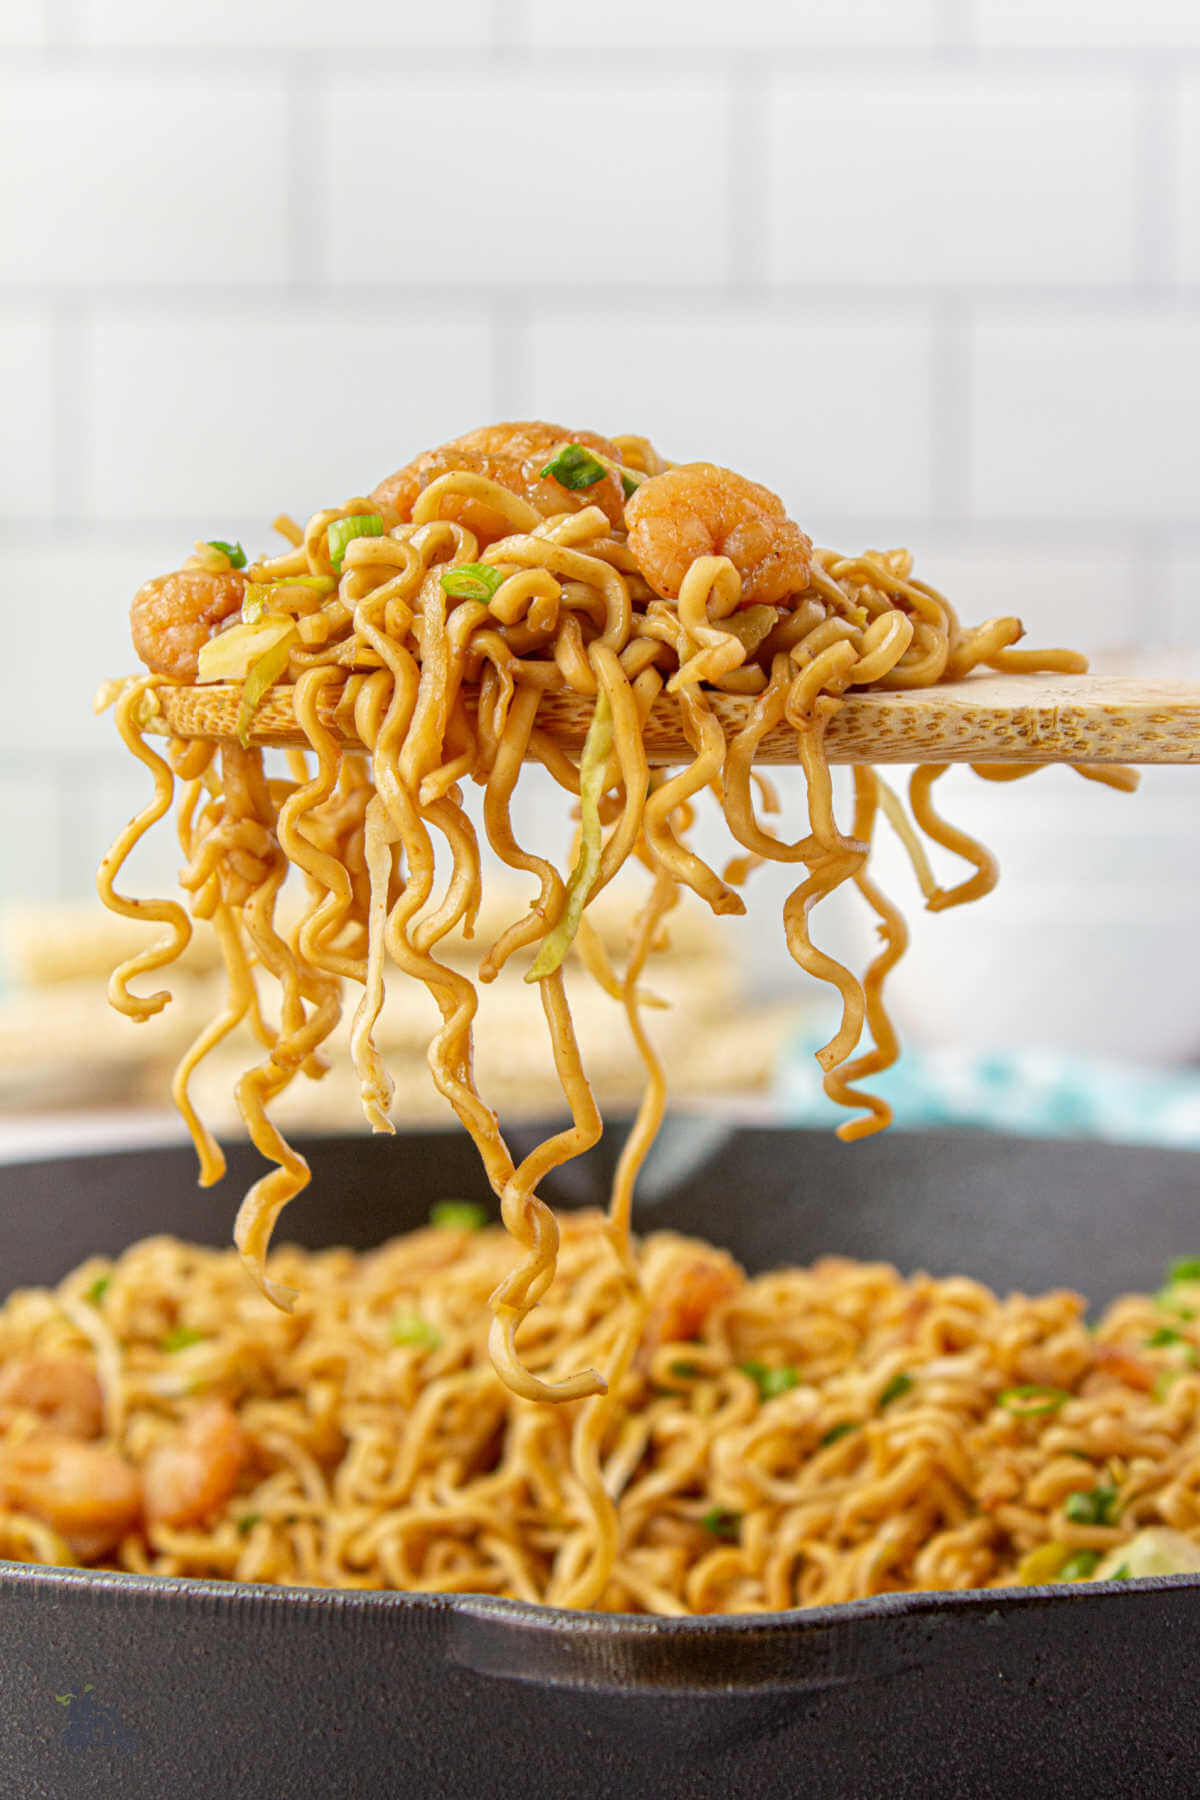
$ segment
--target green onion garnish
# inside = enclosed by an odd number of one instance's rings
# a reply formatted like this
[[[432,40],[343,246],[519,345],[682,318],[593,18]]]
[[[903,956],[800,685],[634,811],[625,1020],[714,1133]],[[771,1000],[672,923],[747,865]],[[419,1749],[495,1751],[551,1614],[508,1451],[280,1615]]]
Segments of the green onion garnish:
[[[1167,1285],[1186,1282],[1200,1282],[1200,1257],[1183,1257],[1172,1260],[1165,1274]]]
[[[430,1224],[439,1227],[475,1231],[483,1229],[488,1221],[488,1210],[480,1203],[458,1200],[446,1200],[434,1204],[430,1212]]]
[[[236,1521],[236,1528],[240,1535],[246,1536],[260,1520],[262,1516],[259,1512],[249,1512],[240,1516]]]
[[[1168,1368],[1162,1370],[1156,1375],[1152,1388],[1152,1398],[1160,1404],[1165,1402],[1169,1396],[1170,1390],[1183,1376],[1184,1371],[1178,1368]]]
[[[1155,1302],[1159,1309],[1167,1311],[1186,1321],[1192,1321],[1196,1316],[1195,1309],[1187,1305],[1177,1295],[1173,1286],[1167,1286],[1160,1289],[1154,1296]]]
[[[1130,1568],[1128,1563],[1124,1563],[1108,1578],[1114,1580],[1126,1580],[1131,1579]]]
[[[394,1315],[389,1326],[389,1336],[393,1344],[404,1346],[417,1346],[433,1349],[439,1348],[444,1340],[441,1333],[431,1324],[414,1311],[398,1310]]]
[[[1065,1504],[1065,1514],[1073,1523],[1104,1526],[1114,1523],[1113,1511],[1118,1497],[1116,1487],[1100,1484],[1089,1492],[1075,1491],[1068,1495]]]
[[[1058,1581],[1069,1582],[1086,1579],[1092,1575],[1099,1560],[1098,1553],[1091,1550],[1082,1550],[1077,1552],[1062,1565],[1058,1575]]]
[[[84,1298],[87,1303],[98,1307],[111,1282],[111,1277],[106,1274],[97,1278],[86,1291]]]
[[[366,514],[347,517],[332,522],[327,529],[327,541],[330,560],[333,567],[340,572],[347,547],[354,540],[363,537],[378,537],[383,535],[383,520],[380,514]]]
[[[843,1437],[859,1428],[859,1423],[854,1421],[843,1421],[834,1425],[825,1432],[819,1440],[819,1447],[824,1448],[837,1442]]]
[[[739,1535],[741,1514],[714,1505],[701,1517],[701,1524],[713,1536],[726,1541],[736,1541]]]
[[[490,565],[479,563],[467,563],[454,566],[443,571],[440,577],[440,583],[445,593],[451,598],[487,602],[495,595],[505,578],[500,570]]]
[[[241,569],[245,567],[247,561],[246,554],[240,542],[229,542],[221,540],[207,540],[208,546],[221,553],[227,557],[231,567],[235,569]]]
[[[641,478],[633,476],[623,470],[619,474],[625,498],[630,499],[641,484]]]
[[[1166,1326],[1156,1329],[1145,1341],[1147,1347],[1157,1348],[1172,1347],[1182,1350],[1189,1366],[1196,1367],[1198,1360],[1198,1353],[1195,1345],[1175,1328]]]
[[[541,476],[553,478],[562,486],[572,491],[581,491],[602,481],[608,472],[606,466],[580,444],[568,444],[541,471]]]
[[[878,1407],[881,1411],[910,1391],[914,1385],[914,1377],[906,1372],[899,1372],[887,1383],[878,1400]]]
[[[172,1353],[181,1351],[205,1340],[205,1334],[191,1327],[184,1325],[178,1325],[170,1330],[162,1339],[161,1346],[163,1350]]]
[[[757,1386],[760,1400],[765,1401],[788,1391],[797,1385],[798,1375],[794,1367],[787,1365],[773,1367],[755,1359],[740,1364],[741,1371],[751,1378]]]
[[[669,1372],[676,1377],[683,1379],[697,1378],[702,1372],[698,1366],[686,1361],[676,1361],[669,1364]]]
[[[547,934],[524,978],[528,982],[538,981],[555,972],[563,962],[575,938],[583,912],[599,872],[603,845],[600,806],[613,738],[613,717],[607,693],[602,686],[596,694],[595,706],[580,760],[580,846],[578,856],[567,883],[565,905],[557,922]]]
[[[998,1404],[1020,1417],[1032,1417],[1054,1411],[1072,1397],[1068,1391],[1056,1387],[1037,1384],[1025,1384],[1003,1390],[998,1397]]]

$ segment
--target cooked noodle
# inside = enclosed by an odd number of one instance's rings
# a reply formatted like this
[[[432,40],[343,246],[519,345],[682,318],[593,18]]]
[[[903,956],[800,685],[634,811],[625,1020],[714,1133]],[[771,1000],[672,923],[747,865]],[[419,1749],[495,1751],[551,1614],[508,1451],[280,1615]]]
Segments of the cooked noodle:
[[[609,1222],[591,1212],[564,1217],[556,1278],[527,1327],[525,1359],[541,1380],[558,1383],[582,1356],[615,1372],[609,1396],[566,1407],[527,1406],[500,1382],[487,1357],[486,1296],[513,1265],[513,1244],[501,1230],[432,1226],[367,1253],[274,1251],[270,1278],[302,1296],[290,1315],[272,1308],[246,1283],[235,1254],[155,1238],[71,1273],[55,1291],[17,1291],[0,1313],[0,1552],[29,1561],[78,1562],[80,1534],[92,1533],[91,1562],[163,1574],[313,1585],[500,1594],[531,1601],[666,1614],[774,1610],[903,1590],[977,1587],[1084,1576],[1150,1526],[1200,1540],[1200,1381],[1193,1287],[1117,1300],[1092,1331],[1073,1292],[1002,1298],[966,1277],[902,1279],[891,1267],[835,1259],[746,1279],[723,1253],[693,1239],[658,1232],[632,1249],[643,1290],[654,1298],[641,1331],[628,1320],[626,1271],[608,1252]],[[102,1404],[91,1420],[92,1489],[69,1518],[35,1461],[56,1405],[81,1404],[90,1379]],[[126,1502],[115,1469],[136,1488]]]
[[[619,1395],[653,1319],[655,1263],[638,1269],[628,1232],[637,1171],[661,1121],[667,1087],[641,1012],[640,983],[666,916],[686,887],[718,914],[746,909],[738,888],[763,861],[797,865],[801,878],[783,907],[786,944],[800,966],[839,998],[840,1022],[818,1055],[828,1094],[853,1112],[838,1134],[851,1141],[887,1126],[887,1103],[853,1084],[881,1072],[899,1053],[883,1000],[883,983],[907,942],[902,916],[866,873],[876,816],[882,810],[907,847],[929,910],[979,897],[995,883],[991,854],[933,809],[939,766],[917,768],[909,786],[911,814],[870,767],[856,768],[853,827],[837,820],[824,738],[830,720],[851,688],[925,686],[978,667],[1065,670],[1087,667],[1074,652],[1013,650],[1023,628],[1014,617],[962,627],[947,599],[915,577],[902,550],[845,557],[813,546],[770,492],[715,466],[665,464],[644,439],[576,437],[541,424],[490,427],[430,453],[379,486],[372,498],[277,523],[290,548],[240,572],[240,547],[208,543],[176,574],[146,583],[132,609],[135,644],[152,672],[123,686],[117,726],[154,778],[154,800],[117,840],[101,872],[101,895],[114,909],[166,927],[155,946],[117,971],[111,1002],[134,1019],[165,1005],[165,994],[139,998],[130,983],[165,965],[186,945],[191,923],[176,903],[123,898],[114,885],[142,833],[164,816],[176,783],[184,886],[195,918],[213,923],[229,971],[226,1007],[181,1062],[173,1091],[198,1147],[206,1183],[223,1173],[223,1157],[189,1098],[189,1078],[214,1045],[247,1020],[264,1050],[239,1083],[237,1101],[253,1143],[272,1166],[242,1200],[235,1242],[261,1291],[299,1319],[325,1264],[282,1259],[268,1273],[267,1249],[281,1210],[310,1178],[270,1116],[272,1102],[300,1075],[323,1073],[322,1048],[339,1019],[345,983],[359,990],[350,1045],[367,1120],[390,1131],[394,1089],[373,1038],[390,969],[423,983],[438,1004],[442,1024],[428,1047],[433,1081],[477,1144],[517,1257],[490,1292],[489,1354],[503,1385],[526,1400],[588,1401],[557,1420],[529,1414],[539,1456],[568,1429],[573,1500],[587,1524],[555,1548],[550,1576],[514,1536],[485,1584],[586,1604],[613,1593],[618,1556],[611,1435],[630,1429]],[[569,1123],[515,1165],[492,1110],[474,1083],[475,984],[435,954],[451,931],[469,934],[479,908],[484,874],[461,781],[483,787],[483,830],[497,860],[536,884],[524,916],[514,920],[481,954],[479,978],[493,981],[513,956],[537,982]],[[601,1120],[581,1063],[568,1002],[571,951],[621,1005],[647,1077],[604,1229],[572,1234],[579,1279],[605,1303],[593,1316],[590,1300],[573,1304],[578,1329],[541,1316],[560,1263],[560,1225],[536,1191],[547,1173],[597,1141]],[[171,742],[165,760],[142,734],[153,729],[163,680],[235,679],[242,683],[239,742]],[[568,871],[517,842],[510,809],[522,766],[536,761],[577,801],[579,827]],[[813,911],[837,889],[852,882],[879,920],[882,949],[861,977],[823,950],[810,933]],[[586,907],[627,863],[642,864],[649,897],[631,926],[631,954],[618,973],[588,930]],[[753,768],[762,737],[786,722],[807,788],[807,817],[788,836],[776,797]],[[652,1605],[741,1604],[743,1578],[624,1575],[624,1601]],[[253,716],[273,682],[289,682],[293,720],[307,748],[289,753],[287,777],[269,774],[252,741]],[[697,801],[714,795],[739,850],[721,875],[687,841]],[[575,694],[591,704],[583,752],[574,757],[538,722],[546,694]],[[642,735],[656,704],[675,708],[692,758],[675,770],[651,768]],[[728,741],[707,697],[714,690],[746,695],[748,722]],[[973,872],[943,889],[933,876],[921,835],[964,860]],[[290,874],[307,894],[299,925],[285,933],[276,903]],[[467,1286],[500,1257],[477,1250]],[[980,771],[1001,780],[1025,773],[1018,765]],[[1128,771],[1104,771],[1113,785],[1130,785]],[[485,1372],[460,1378],[475,1395]]]

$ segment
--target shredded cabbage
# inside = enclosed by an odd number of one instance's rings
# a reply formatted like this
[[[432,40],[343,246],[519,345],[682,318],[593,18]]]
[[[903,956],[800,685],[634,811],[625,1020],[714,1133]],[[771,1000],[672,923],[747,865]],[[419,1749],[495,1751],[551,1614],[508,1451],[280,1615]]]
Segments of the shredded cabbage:
[[[543,941],[525,979],[530,982],[542,979],[560,967],[574,940],[585,907],[598,874],[602,850],[600,808],[604,779],[613,742],[612,710],[606,692],[602,688],[598,691],[595,708],[580,762],[581,841],[578,855],[567,884],[566,901],[561,917]]]
[[[254,716],[267,692],[280,675],[286,671],[292,650],[299,640],[299,634],[295,626],[288,624],[285,635],[254,662],[245,678],[236,724],[236,734],[243,747],[249,748]]]

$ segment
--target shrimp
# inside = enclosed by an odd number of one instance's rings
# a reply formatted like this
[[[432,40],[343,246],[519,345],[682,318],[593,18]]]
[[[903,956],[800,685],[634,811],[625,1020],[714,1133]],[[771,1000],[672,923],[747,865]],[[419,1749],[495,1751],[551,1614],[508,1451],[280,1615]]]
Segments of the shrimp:
[[[27,1357],[10,1362],[0,1374],[0,1428],[9,1423],[12,1414],[21,1411],[36,1414],[41,1425],[67,1437],[90,1440],[101,1435],[104,1418],[103,1392],[94,1370],[83,1360],[69,1357]]]
[[[134,650],[151,671],[188,685],[197,680],[199,651],[212,635],[213,627],[239,609],[243,601],[245,581],[241,573],[231,570],[216,572],[194,566],[146,581],[131,603],[130,618]]]
[[[643,1338],[642,1353],[647,1356],[664,1343],[686,1342],[698,1337],[713,1310],[733,1295],[744,1283],[744,1275],[732,1258],[723,1252],[713,1251],[710,1255],[689,1257],[670,1268],[654,1294]]]
[[[232,1409],[222,1400],[205,1403],[183,1423],[173,1437],[150,1452],[143,1469],[146,1522],[178,1527],[197,1525],[221,1508],[233,1493],[250,1451],[250,1444]]]
[[[115,1547],[138,1523],[142,1509],[142,1487],[136,1471],[114,1450],[49,1433],[0,1447],[0,1496],[6,1506],[35,1516],[60,1534],[83,1561],[93,1561]]]
[[[741,605],[757,602],[778,605],[808,586],[812,547],[811,539],[787,516],[782,501],[769,490],[715,464],[695,463],[680,465],[641,483],[629,501],[624,512],[632,552],[647,583],[663,598],[676,601],[689,567],[700,557],[714,554],[727,556],[742,577]]]
[[[621,523],[625,495],[617,471],[609,467],[599,481],[576,491],[541,473],[559,448],[576,442],[608,463],[620,464],[620,452],[609,440],[590,432],[573,433],[541,420],[482,427],[422,455],[380,484],[371,496],[389,525],[408,519],[420,492],[439,476],[460,469],[482,475],[529,502],[544,517],[598,504],[614,526]],[[445,502],[442,512],[470,529],[481,541],[490,542],[512,529],[497,510],[466,496]]]

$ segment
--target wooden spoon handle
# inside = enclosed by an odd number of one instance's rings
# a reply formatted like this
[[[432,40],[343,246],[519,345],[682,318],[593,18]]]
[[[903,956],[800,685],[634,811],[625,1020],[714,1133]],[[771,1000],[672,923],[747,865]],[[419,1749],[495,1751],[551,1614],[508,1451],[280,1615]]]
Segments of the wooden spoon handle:
[[[905,691],[851,691],[827,727],[826,746],[830,761],[840,763],[993,762],[1200,763],[1200,684],[1105,675],[975,675],[961,682]],[[241,690],[235,685],[158,688],[161,709],[148,728],[180,738],[233,740]],[[593,704],[571,693],[548,692],[540,705],[537,724],[573,755],[581,751]],[[291,687],[277,687],[269,693],[255,716],[252,741],[262,746],[300,746],[307,742],[295,723]],[[664,697],[654,707],[644,731],[649,762],[662,766],[689,761],[693,753],[681,731],[676,705]],[[711,691],[707,700],[729,736],[750,719],[754,699]],[[796,762],[796,732],[783,724],[764,736],[755,759],[769,765]],[[320,716],[340,742],[357,745],[352,712],[335,690],[320,702]],[[466,694],[468,710],[475,705],[474,693]]]

